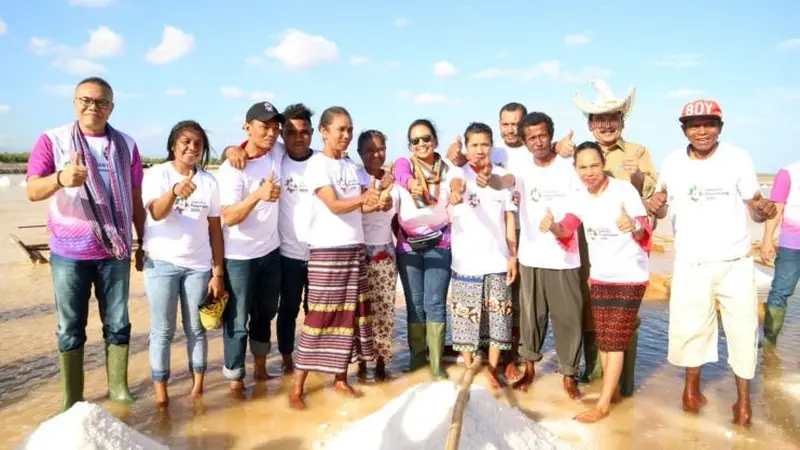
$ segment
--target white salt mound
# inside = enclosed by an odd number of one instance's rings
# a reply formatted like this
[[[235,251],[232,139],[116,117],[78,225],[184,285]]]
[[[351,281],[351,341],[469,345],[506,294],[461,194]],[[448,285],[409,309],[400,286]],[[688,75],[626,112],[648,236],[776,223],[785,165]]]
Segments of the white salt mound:
[[[168,450],[167,446],[163,445],[134,430],[97,405],[85,402],[78,402],[67,411],[56,416],[44,422],[23,442],[18,446],[16,450],[50,450],[54,449],[65,450]]]
[[[415,386],[407,390],[404,394],[388,403],[384,408],[351,425],[338,435],[326,442],[324,449],[331,450],[376,449],[384,450],[429,449],[440,450],[444,448],[457,394],[457,386],[449,380]],[[459,450],[487,450],[570,449],[571,445],[561,442],[547,430],[529,419],[518,410],[496,401],[485,388],[473,385],[463,420]]]
[[[3,177],[0,177],[0,187],[8,187],[11,185],[11,181],[9,177],[5,176],[1,176]]]

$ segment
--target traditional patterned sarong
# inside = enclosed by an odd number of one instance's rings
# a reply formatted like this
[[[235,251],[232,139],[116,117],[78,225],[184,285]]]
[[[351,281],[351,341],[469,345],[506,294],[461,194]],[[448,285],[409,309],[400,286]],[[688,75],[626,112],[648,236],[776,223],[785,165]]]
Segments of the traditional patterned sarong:
[[[625,351],[636,328],[636,321],[641,302],[647,287],[647,283],[633,284],[617,284],[592,281],[590,294],[591,298],[591,308],[595,326],[596,338],[599,350],[607,352],[621,352]]]
[[[393,243],[384,245],[370,245],[366,246],[367,261],[368,296],[373,316],[373,324],[374,344],[376,356],[388,364],[392,361],[394,313],[395,309],[397,270],[395,251]]]
[[[506,282],[506,273],[490,274],[483,276],[468,276],[452,272],[451,282],[452,336],[454,350],[461,352],[474,352],[480,347],[492,347],[501,350],[511,350],[513,309],[510,286]]]
[[[360,360],[369,361],[374,358],[372,316],[369,298],[365,295],[367,291],[365,245],[353,245],[330,248],[311,248],[308,266],[308,286],[307,291],[308,309],[297,345],[295,366],[300,370],[315,371],[339,374],[346,373],[349,364]]]

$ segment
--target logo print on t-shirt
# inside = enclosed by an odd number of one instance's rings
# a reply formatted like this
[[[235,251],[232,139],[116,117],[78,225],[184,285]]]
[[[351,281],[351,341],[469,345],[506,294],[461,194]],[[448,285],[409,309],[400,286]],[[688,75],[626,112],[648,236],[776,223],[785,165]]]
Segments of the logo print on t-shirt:
[[[473,193],[470,193],[468,197],[467,202],[470,206],[474,208],[479,206],[480,204],[480,199],[479,199],[477,194]]]
[[[180,197],[177,197],[174,204],[173,209],[179,214],[183,214],[183,213],[186,209],[188,205],[188,201],[187,200]]]
[[[287,192],[291,193],[298,192],[303,193],[307,192],[307,188],[306,188],[304,183],[298,182],[290,175],[286,180],[285,185]]]
[[[533,187],[529,192],[529,195],[532,201],[537,202],[541,200],[542,194],[541,190],[537,187]]]
[[[597,235],[598,235],[597,231],[593,228],[589,228],[591,227],[585,229],[586,237],[587,235],[588,239],[593,240],[597,239]]]
[[[696,185],[692,185],[689,189],[688,193],[689,195],[690,200],[694,201],[695,202],[699,201],[702,197],[703,195],[702,188]]]

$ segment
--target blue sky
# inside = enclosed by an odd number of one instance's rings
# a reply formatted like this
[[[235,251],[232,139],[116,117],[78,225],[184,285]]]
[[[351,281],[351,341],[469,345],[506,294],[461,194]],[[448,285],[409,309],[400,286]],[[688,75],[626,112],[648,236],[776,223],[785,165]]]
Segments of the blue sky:
[[[71,97],[74,84],[88,74],[106,77],[117,92],[112,124],[135,137],[144,155],[163,156],[167,132],[178,120],[195,119],[211,132],[212,145],[218,149],[242,139],[241,123],[248,105],[267,98],[280,108],[302,100],[319,114],[334,103],[349,108],[357,131],[375,127],[389,135],[389,152],[394,158],[407,152],[404,136],[408,123],[421,116],[435,120],[443,147],[471,121],[485,121],[497,129],[497,111],[506,102],[517,101],[553,116],[558,138],[574,127],[577,141],[590,137],[583,118],[570,99],[577,88],[589,100],[595,96],[587,81],[599,75],[621,96],[631,84],[637,87],[637,101],[626,127],[627,139],[649,146],[658,167],[667,153],[685,142],[676,120],[683,104],[694,97],[719,100],[727,121],[723,138],[750,151],[759,171],[773,171],[800,156],[800,42],[800,1],[766,1],[647,2],[606,0],[561,2],[519,1],[492,2],[475,0],[423,2],[301,1],[297,2],[152,0],[2,0],[0,12],[0,151],[28,151],[43,130],[72,120]]]

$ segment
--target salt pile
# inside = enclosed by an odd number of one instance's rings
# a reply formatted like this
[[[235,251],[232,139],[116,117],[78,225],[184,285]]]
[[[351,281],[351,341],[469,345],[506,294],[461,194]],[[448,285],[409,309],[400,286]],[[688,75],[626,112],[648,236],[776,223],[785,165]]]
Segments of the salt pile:
[[[419,385],[409,389],[375,413],[351,425],[341,433],[325,443],[324,448],[328,450],[377,449],[385,450],[428,449],[442,450],[445,446],[451,417],[457,394],[457,387],[453,382],[443,381]],[[459,450],[488,450],[569,449],[571,445],[561,442],[547,430],[529,419],[517,409],[497,402],[484,387],[473,386],[463,419]]]
[[[0,187],[8,187],[11,185],[11,181],[9,177],[5,176],[1,176],[3,177],[0,177]]]
[[[83,402],[77,402],[67,411],[56,416],[44,422],[22,443],[18,446],[16,450],[50,450],[54,449],[65,450],[168,450],[168,447],[157,442],[132,429],[114,417],[104,409],[94,404]]]

